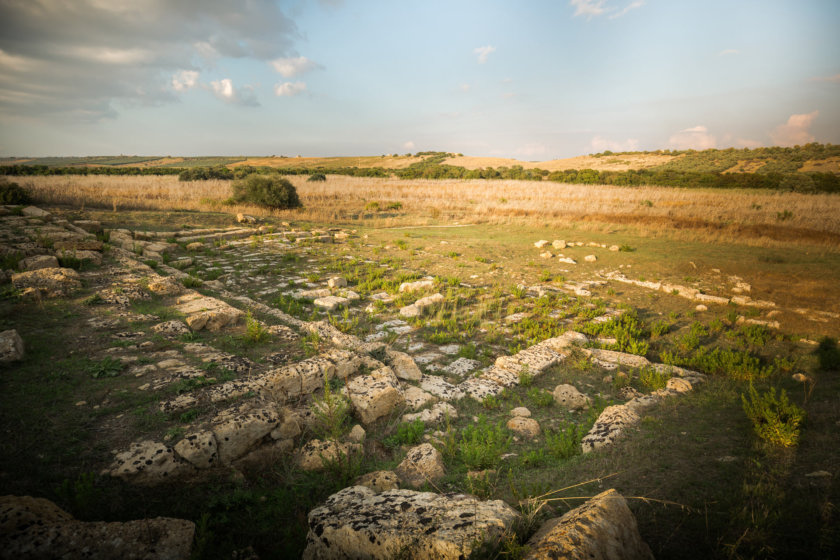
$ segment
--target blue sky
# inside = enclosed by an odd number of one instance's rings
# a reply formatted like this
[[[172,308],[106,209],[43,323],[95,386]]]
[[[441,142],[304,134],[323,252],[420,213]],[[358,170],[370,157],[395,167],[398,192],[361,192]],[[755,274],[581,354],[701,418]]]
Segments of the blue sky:
[[[436,150],[528,160],[545,160],[601,151],[743,147],[840,141],[840,3],[835,0],[600,0],[514,1],[256,0],[0,0],[0,155],[371,155]]]

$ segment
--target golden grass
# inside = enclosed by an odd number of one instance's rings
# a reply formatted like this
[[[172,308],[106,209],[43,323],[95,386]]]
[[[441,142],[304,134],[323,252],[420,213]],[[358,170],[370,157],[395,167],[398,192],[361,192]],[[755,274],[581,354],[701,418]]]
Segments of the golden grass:
[[[381,167],[391,169],[403,169],[414,163],[422,161],[424,157],[406,156],[389,156],[334,157],[296,157],[292,158],[270,157],[250,157],[243,161],[234,163],[228,166],[233,167],[246,165],[285,168],[305,167],[310,168],[323,167],[327,169],[333,169],[343,167],[351,167],[364,168]]]
[[[809,160],[805,162],[799,170],[800,172],[806,172],[840,173],[840,156],[837,156],[819,160]]]
[[[296,187],[305,209],[272,213],[289,219],[335,222],[360,221],[368,225],[383,226],[462,222],[504,223],[513,221],[565,225],[589,229],[603,228],[605,224],[631,226],[644,234],[665,234],[685,238],[743,242],[758,245],[807,243],[840,248],[840,196],[824,194],[811,195],[766,191],[678,189],[665,187],[632,187],[573,185],[548,182],[460,180],[405,180],[329,176],[326,182],[308,182],[304,175],[289,178]],[[229,211],[267,215],[271,212],[246,206],[228,207],[221,202],[230,197],[230,181],[179,182],[176,176],[56,176],[29,178],[21,183],[40,201],[51,204],[119,209]],[[400,203],[399,210],[384,210],[390,203]],[[373,202],[378,203],[379,210],[371,208]]]
[[[740,160],[733,166],[723,172],[726,173],[752,173],[757,172],[760,168],[764,166],[766,162],[761,160]]]
[[[514,159],[481,157],[461,156],[445,159],[444,164],[463,167],[467,169],[480,169],[488,167],[509,167],[520,165],[527,170],[537,168],[552,171],[561,171],[569,169],[592,169],[600,171],[624,171],[632,169],[643,169],[667,163],[678,156],[651,154],[620,154],[622,155],[597,157],[589,156],[582,156],[538,162],[527,162]]]

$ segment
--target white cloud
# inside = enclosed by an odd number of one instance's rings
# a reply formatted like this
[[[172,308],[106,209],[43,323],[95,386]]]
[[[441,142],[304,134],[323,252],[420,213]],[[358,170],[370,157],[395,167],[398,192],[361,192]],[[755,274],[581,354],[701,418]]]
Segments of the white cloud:
[[[227,103],[244,106],[260,106],[253,92],[253,88],[249,86],[244,86],[240,89],[235,88],[231,79],[226,78],[218,81],[210,81],[210,88],[216,97]]]
[[[698,125],[693,127],[684,129],[673,135],[669,139],[668,143],[671,148],[682,150],[692,149],[699,150],[703,150],[715,148],[717,144],[715,136],[710,134],[706,126]]]
[[[503,99],[507,100],[515,98],[517,94],[516,93],[508,92],[507,93],[503,93],[502,96]]]
[[[478,47],[473,50],[473,53],[477,55],[479,64],[483,64],[487,62],[489,55],[496,51],[495,47],[488,45],[486,46]]]
[[[173,76],[171,81],[172,87],[175,91],[182,92],[190,89],[196,86],[198,82],[199,74],[197,71],[183,70]]]
[[[754,149],[762,146],[761,142],[756,140],[741,138],[736,139],[734,147],[740,147]]]
[[[88,47],[77,47],[66,51],[81,59],[111,65],[131,65],[143,63],[147,63],[153,60],[155,56],[153,52],[144,49],[134,48],[123,49],[103,47],[92,48]]]
[[[275,94],[280,97],[284,96],[288,97],[292,97],[304,92],[306,89],[306,83],[299,81],[295,82],[286,82],[275,85],[274,90]]]
[[[290,78],[304,73],[314,69],[319,69],[323,67],[306,57],[300,56],[301,57],[283,58],[279,58],[270,62],[273,68],[285,78]]]
[[[632,151],[638,151],[639,147],[639,140],[631,138],[623,141],[616,141],[599,136],[594,136],[590,142],[590,146],[594,153],[599,153],[605,151],[619,152]]]
[[[539,143],[529,143],[514,150],[514,155],[530,158],[541,156],[544,156],[548,152],[548,148],[544,145]]]
[[[462,92],[469,92],[471,88],[470,84],[464,83],[459,86],[459,87]]]
[[[625,15],[632,10],[639,8],[645,5],[645,2],[642,0],[637,0],[632,2],[625,7],[621,10],[617,12],[610,15],[610,19],[616,19],[621,17]]]
[[[836,74],[832,76],[821,77],[817,77],[813,78],[813,81],[823,82],[836,83],[840,83],[840,74]]]
[[[786,123],[775,128],[770,134],[771,139],[775,145],[786,146],[803,145],[814,141],[815,137],[811,133],[809,129],[819,112],[817,110],[807,114],[795,114],[791,115]]]
[[[724,56],[735,55],[740,54],[740,51],[736,49],[726,49],[721,51],[717,54],[720,56]]]
[[[412,141],[407,141],[401,146],[405,149],[410,151],[414,149],[416,144]]]
[[[570,5],[574,7],[575,11],[572,17],[584,16],[588,19],[608,14],[610,19],[616,19],[622,17],[632,10],[639,8],[645,5],[645,0],[633,0],[620,9],[611,5],[605,0],[570,0]]]

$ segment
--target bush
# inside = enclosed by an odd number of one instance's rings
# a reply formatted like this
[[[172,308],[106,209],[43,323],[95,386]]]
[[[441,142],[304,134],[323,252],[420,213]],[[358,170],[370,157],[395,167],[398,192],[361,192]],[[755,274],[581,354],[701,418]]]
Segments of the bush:
[[[744,411],[753,424],[756,434],[762,439],[773,445],[788,447],[796,445],[798,441],[800,425],[804,418],[804,411],[794,404],[789,402],[786,392],[782,389],[777,399],[775,389],[771,387],[769,391],[759,395],[755,388],[750,383],[748,400],[746,396],[741,395]]]
[[[313,173],[307,180],[307,181],[312,182],[321,182],[326,181],[326,175],[323,173]]]
[[[4,182],[0,182],[0,204],[11,205],[23,205],[31,203],[31,198],[25,190],[16,183],[3,181]]]
[[[296,189],[287,179],[274,175],[251,174],[240,180],[234,181],[233,186],[233,198],[240,203],[250,203],[258,206],[275,209],[299,208],[301,204]]]

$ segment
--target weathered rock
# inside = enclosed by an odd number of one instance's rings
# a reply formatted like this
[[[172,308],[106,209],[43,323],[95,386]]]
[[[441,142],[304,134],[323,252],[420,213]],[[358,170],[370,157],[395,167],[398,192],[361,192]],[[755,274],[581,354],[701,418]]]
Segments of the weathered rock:
[[[571,410],[585,409],[589,407],[591,403],[591,398],[583,394],[574,386],[567,384],[560,384],[555,387],[553,394],[555,402]]]
[[[259,220],[254,216],[241,213],[238,213],[236,217],[237,223],[252,224],[256,224]]]
[[[318,439],[313,439],[306,443],[299,452],[297,464],[302,469],[312,471],[324,469],[329,463],[344,460],[352,454],[361,451],[361,445],[353,443],[344,443],[333,441],[322,441]]]
[[[183,322],[179,320],[171,320],[152,326],[151,331],[167,336],[178,336],[189,333],[191,332],[188,326]]]
[[[362,475],[355,480],[355,485],[367,487],[377,493],[398,489],[399,487],[399,478],[394,471],[376,471]]]
[[[75,270],[67,268],[46,268],[36,270],[12,274],[12,283],[17,289],[22,290],[32,288],[48,298],[65,296],[80,288],[81,284],[79,275]]]
[[[121,478],[139,485],[154,485],[195,469],[192,465],[176,456],[172,448],[160,443],[150,440],[131,443],[128,450],[117,454],[113,463],[109,468],[109,474],[114,477]]]
[[[465,558],[485,541],[493,541],[513,526],[519,516],[512,508],[500,500],[483,502],[472,496],[460,495],[445,495],[407,490],[391,490],[379,493],[362,486],[353,486],[329,496],[324,505],[310,511],[307,545],[303,558],[307,560],[324,560],[354,558],[391,559],[408,550],[415,559],[446,559]]]
[[[402,283],[399,287],[399,292],[402,293],[407,292],[409,293],[426,289],[434,287],[434,280],[430,279],[423,279],[418,281],[410,282],[406,282]]]
[[[525,560],[539,560],[553,558],[561,558],[571,560],[653,560],[652,552],[639,534],[636,520],[623,497],[614,490],[610,489],[596,496],[580,506],[568,512],[561,517],[547,521],[528,542],[529,550]]]
[[[412,304],[404,307],[400,309],[400,315],[408,318],[421,316],[429,308],[444,301],[444,295],[437,293],[420,299],[419,299]]]
[[[464,391],[449,383],[441,377],[424,375],[421,380],[420,387],[425,391],[444,401],[459,400],[465,397]]]
[[[433,482],[445,476],[445,470],[442,456],[438,450],[428,443],[424,443],[410,449],[405,458],[397,467],[395,471],[402,484],[418,488],[428,482]]]
[[[221,464],[227,464],[246,453],[279,425],[280,417],[277,411],[272,407],[248,409],[246,404],[222,412],[214,418],[212,430],[218,445],[218,454]]]
[[[159,277],[149,282],[148,287],[150,292],[160,295],[177,295],[183,292],[185,287],[173,277]]]
[[[645,367],[651,364],[645,357],[632,354],[608,350],[596,349],[592,349],[587,351],[594,362],[607,368],[613,368],[619,365],[630,367]]]
[[[44,218],[51,216],[51,213],[49,212],[34,206],[26,206],[21,211],[22,215],[27,217]]]
[[[692,384],[688,380],[676,377],[672,377],[666,381],[666,389],[678,393],[684,393],[692,391]]]
[[[349,303],[349,299],[343,297],[328,295],[329,296],[317,298],[313,302],[314,305],[329,311],[345,306]]]
[[[503,387],[487,379],[481,378],[470,378],[461,383],[457,386],[458,390],[478,401],[482,401],[489,396],[498,396],[504,391]]]
[[[412,357],[405,353],[389,349],[386,352],[385,360],[399,379],[411,381],[419,381],[422,377],[422,373]]]
[[[635,425],[640,421],[640,417],[631,408],[626,405],[615,405],[606,407],[600,415],[591,429],[582,439],[581,444],[582,451],[586,453],[599,448],[613,443],[625,428]]]
[[[545,246],[549,244],[549,240],[540,240],[536,242],[535,241],[534,245],[536,248],[541,249],[545,247]]]
[[[546,259],[550,259],[553,257],[553,253],[552,253],[549,251],[545,251],[539,254],[540,257]]]
[[[198,251],[203,250],[205,246],[204,243],[196,241],[197,242],[193,242],[186,245],[186,249],[190,251]]]
[[[72,223],[77,227],[80,228],[90,233],[99,233],[103,231],[103,227],[100,221],[92,220],[76,220]]]
[[[345,278],[339,276],[335,276],[328,279],[328,288],[342,288],[347,286],[347,282]]]
[[[568,246],[567,245],[565,240],[554,240],[552,243],[552,247],[555,249],[564,249]]]
[[[418,387],[413,386],[409,386],[404,389],[404,396],[406,405],[413,410],[417,410],[436,399],[431,393],[429,393]]]
[[[81,251],[102,252],[103,248],[103,242],[89,238],[83,238],[81,239],[73,239],[58,241],[53,244],[53,249],[57,251]]]
[[[24,343],[15,328],[0,332],[0,362],[10,362],[22,360],[25,354]]]
[[[175,452],[182,458],[198,468],[203,469],[209,468],[218,464],[217,444],[213,432],[207,431],[189,434],[174,446]]]
[[[477,360],[461,357],[442,369],[443,371],[456,376],[462,377],[470,373],[479,367],[482,363]]]
[[[36,255],[23,259],[20,263],[20,268],[25,271],[29,271],[50,268],[58,268],[59,266],[58,260],[55,256],[49,255]]]
[[[245,316],[244,312],[218,299],[206,296],[194,292],[178,298],[175,310],[186,315],[186,322],[192,330],[198,330],[205,329],[212,332],[218,331],[227,326],[236,324]]]
[[[163,517],[123,522],[79,522],[47,499],[30,497],[4,496],[0,498],[0,558],[11,559],[84,558],[94,560],[109,560],[117,558],[128,560],[185,560],[190,557],[195,528],[191,521]]]
[[[389,414],[398,406],[404,404],[404,397],[398,381],[393,371],[388,366],[374,371],[369,374],[355,377],[346,385],[352,403],[361,420],[365,424],[369,424],[384,416]]]
[[[295,397],[304,394],[309,394],[322,387],[324,383],[336,376],[336,367],[333,362],[322,356],[318,356],[269,371],[253,385],[245,385],[241,382],[232,382],[228,388],[235,393],[230,396],[237,396],[258,387],[263,391],[276,397],[282,396]]]
[[[102,263],[102,255],[100,252],[87,250],[60,250],[55,254],[61,259],[74,259],[97,266]]]
[[[448,403],[442,402],[436,404],[429,408],[416,413],[410,413],[402,415],[402,422],[412,422],[419,419],[425,424],[431,424],[441,422],[447,418],[458,418],[457,409]]]
[[[301,419],[294,412],[289,409],[284,409],[279,425],[270,433],[271,437],[276,440],[293,439],[301,434]]]
[[[511,416],[516,417],[520,417],[527,418],[531,416],[531,412],[528,408],[524,407],[516,407],[510,411]]]
[[[361,443],[365,440],[366,436],[366,432],[362,426],[356,423],[352,428],[347,437],[351,442],[357,443]]]
[[[532,439],[538,436],[541,432],[539,424],[536,420],[520,416],[516,416],[508,420],[507,425],[508,429],[526,438]]]
[[[587,255],[584,257],[584,261],[587,262],[596,262],[597,260],[597,256],[593,255]]]

